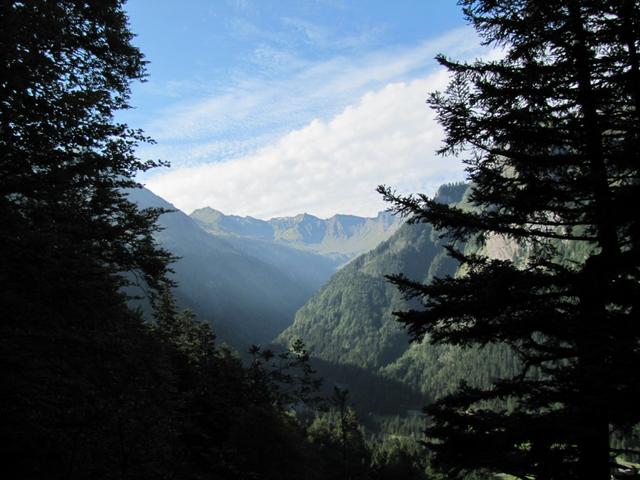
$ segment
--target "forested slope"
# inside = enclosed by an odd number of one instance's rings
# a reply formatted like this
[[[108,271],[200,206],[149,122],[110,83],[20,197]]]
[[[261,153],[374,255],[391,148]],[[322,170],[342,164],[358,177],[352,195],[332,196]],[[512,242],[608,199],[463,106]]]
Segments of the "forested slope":
[[[415,281],[427,281],[434,277],[457,274],[457,264],[448,256],[438,235],[429,224],[405,224],[388,240],[373,250],[355,259],[332,277],[297,313],[293,324],[278,337],[278,341],[287,344],[297,338],[304,338],[314,357],[332,364],[333,368],[323,371],[329,382],[340,376],[340,368],[359,368],[399,384],[425,399],[435,399],[453,390],[461,380],[480,385],[487,385],[493,378],[513,372],[517,365],[516,359],[503,347],[488,347],[482,350],[454,347],[432,346],[427,343],[409,344],[408,337],[394,317],[393,312],[410,308],[419,308],[419,304],[407,302],[396,288],[387,282],[384,276],[401,272]],[[437,195],[440,201],[450,203],[463,203],[466,185],[455,184],[442,186]],[[351,388],[357,397],[367,398],[367,385],[351,384]],[[398,400],[397,407],[400,414],[406,406],[407,402]]]

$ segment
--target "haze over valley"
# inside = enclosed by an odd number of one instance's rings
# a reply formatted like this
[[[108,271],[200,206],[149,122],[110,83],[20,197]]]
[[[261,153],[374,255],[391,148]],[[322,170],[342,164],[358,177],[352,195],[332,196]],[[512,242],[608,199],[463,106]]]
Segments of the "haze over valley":
[[[3,441],[2,470],[6,477],[28,480],[615,480],[640,479],[640,180],[640,0],[366,0],[99,0],[7,0],[0,3],[0,425]]]
[[[382,211],[375,219],[346,215],[337,215],[325,220],[306,214],[263,221],[250,217],[227,216],[209,207],[198,209],[187,215],[165,200],[146,189],[129,191],[129,198],[141,208],[163,208],[171,211],[160,216],[158,222],[162,229],[156,237],[161,245],[178,257],[172,268],[177,285],[176,294],[182,306],[191,309],[201,317],[211,322],[220,339],[242,348],[254,343],[267,344],[290,325],[297,310],[343,265],[392,236],[402,224],[402,219]]]

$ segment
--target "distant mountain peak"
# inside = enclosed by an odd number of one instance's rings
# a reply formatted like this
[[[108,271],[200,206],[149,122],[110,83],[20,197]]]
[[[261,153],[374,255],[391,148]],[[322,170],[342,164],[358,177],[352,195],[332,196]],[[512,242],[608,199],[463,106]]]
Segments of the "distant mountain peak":
[[[205,207],[201,208],[200,208],[193,211],[190,215],[192,217],[197,217],[205,215],[209,216],[213,216],[217,217],[224,216],[224,213],[208,206]]]
[[[321,220],[320,218],[305,212],[297,215],[294,217],[295,219],[304,220]]]
[[[213,208],[209,206],[206,206],[201,208],[195,209],[192,213],[192,214],[198,212],[212,212],[223,215],[223,212],[220,211]]]
[[[342,257],[346,260],[369,250],[388,238],[401,224],[402,220],[389,213],[381,212],[375,217],[370,218],[347,214],[336,214],[326,220],[305,212],[291,217],[275,217],[268,220],[262,220],[247,216],[226,215],[219,211],[210,207],[194,210],[191,216],[206,230],[213,235],[232,236],[263,240],[281,244],[302,250],[315,252],[333,258]]]

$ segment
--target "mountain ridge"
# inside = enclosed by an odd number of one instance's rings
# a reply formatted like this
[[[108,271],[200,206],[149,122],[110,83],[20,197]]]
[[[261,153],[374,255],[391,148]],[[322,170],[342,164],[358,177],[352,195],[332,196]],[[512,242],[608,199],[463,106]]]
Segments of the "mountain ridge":
[[[402,219],[387,212],[380,212],[374,217],[363,217],[347,214],[337,214],[325,219],[307,213],[303,213],[289,217],[275,217],[268,220],[262,220],[247,216],[227,215],[211,207],[204,207],[191,212],[190,217],[197,221],[202,228],[214,235],[258,239],[292,247],[301,250],[309,251],[340,260],[344,262],[370,250],[391,236],[403,223]]]
[[[290,249],[285,246],[264,244],[257,240],[235,239],[212,235],[201,228],[194,220],[165,200],[145,188],[127,191],[129,198],[141,208],[155,207],[170,210],[159,217],[158,222],[161,229],[155,236],[160,245],[179,258],[172,265],[174,272],[172,278],[177,281],[175,293],[181,307],[187,307],[195,311],[199,317],[209,321],[220,338],[241,350],[250,343],[266,343],[289,325],[295,312],[330,276],[335,271],[336,262],[316,254]]]
[[[189,216],[146,188],[128,190],[128,197],[141,208],[162,208],[169,211],[158,218],[161,230],[156,233],[156,238],[161,245],[179,258],[172,266],[174,270],[173,279],[177,281],[175,293],[181,307],[187,307],[211,323],[220,338],[242,351],[250,343],[266,344],[291,324],[295,313],[343,264],[352,258],[351,252],[367,247],[366,242],[376,245],[393,226],[396,220],[384,213],[370,219],[349,215],[338,215],[325,220],[306,214],[273,220],[278,228],[252,217],[229,216],[211,208],[200,209],[199,219]],[[274,231],[285,238],[287,233],[292,240],[274,241]],[[340,241],[352,244],[340,254]],[[321,252],[313,246],[322,246],[335,252]],[[300,243],[310,242],[311,247],[306,248]]]
[[[517,363],[504,347],[490,346],[484,349],[431,345],[427,342],[409,344],[409,337],[397,321],[392,312],[422,308],[417,300],[407,301],[396,287],[385,280],[384,275],[402,273],[416,282],[427,282],[436,277],[457,275],[459,268],[457,262],[448,256],[439,232],[427,223],[405,223],[388,239],[372,250],[354,259],[337,273],[298,310],[292,324],[278,336],[275,342],[286,346],[299,337],[307,344],[313,358],[333,364],[333,370],[323,371],[329,382],[344,376],[341,369],[362,369],[373,375],[401,383],[404,387],[433,400],[453,390],[462,379],[473,385],[487,385],[493,378],[516,371]],[[465,206],[466,184],[454,184],[441,187],[436,198],[440,201]],[[362,403],[371,395],[366,386],[353,384],[346,387],[365,390],[355,392]],[[394,397],[394,392],[389,392],[389,397]],[[400,409],[403,402],[396,403]]]

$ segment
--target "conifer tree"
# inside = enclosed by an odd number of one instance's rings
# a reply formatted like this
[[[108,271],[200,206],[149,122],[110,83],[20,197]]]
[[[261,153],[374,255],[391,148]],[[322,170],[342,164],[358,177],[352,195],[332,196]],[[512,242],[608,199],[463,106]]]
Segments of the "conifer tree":
[[[127,200],[125,189],[139,186],[134,179],[135,174],[158,165],[155,161],[140,161],[133,152],[139,143],[149,140],[143,133],[114,120],[115,111],[127,109],[131,82],[143,79],[145,62],[139,50],[131,44],[133,34],[129,31],[122,1],[88,2],[71,0],[54,2],[36,0],[29,2],[9,1],[1,4],[0,113],[0,214],[3,218],[2,243],[2,300],[13,309],[24,310],[25,297],[37,291],[38,303],[60,304],[71,294],[65,290],[72,284],[77,288],[108,276],[116,289],[128,282],[122,272],[135,272],[152,287],[159,287],[167,267],[168,255],[157,247],[153,240],[154,222],[160,212],[152,209],[140,211]]]
[[[18,470],[20,478],[128,478],[144,478],[152,469],[161,469],[164,446],[158,444],[170,429],[159,419],[165,415],[164,378],[155,356],[156,344],[147,334],[141,318],[128,308],[124,287],[137,277],[152,295],[165,283],[170,255],[156,245],[153,235],[159,210],[140,210],[126,198],[126,189],[138,186],[133,176],[158,164],[137,159],[135,146],[148,140],[142,133],[114,120],[115,111],[127,108],[131,82],[144,78],[144,57],[134,45],[121,0],[1,1],[0,6],[0,263],[0,376],[0,425],[7,448],[4,471]]]
[[[523,363],[520,376],[498,379],[490,390],[464,385],[458,391],[427,408],[432,420],[426,433],[438,466],[450,472],[481,469],[543,479],[557,478],[608,479],[611,459],[610,430],[625,430],[640,421],[640,323],[637,316],[640,297],[640,228],[637,204],[640,193],[640,3],[635,0],[461,0],[464,13],[486,44],[503,48],[500,60],[460,62],[439,55],[438,60],[452,75],[446,91],[432,94],[429,99],[447,136],[439,153],[463,157],[472,186],[468,209],[441,204],[424,195],[404,197],[385,187],[379,188],[397,211],[411,215],[411,222],[430,222],[450,239],[449,253],[462,264],[457,278],[441,278],[426,286],[399,275],[390,278],[410,297],[422,298],[425,309],[398,313],[414,339],[463,346],[503,343],[511,347]],[[470,247],[503,240],[518,245],[525,259],[490,259],[486,249]]]

